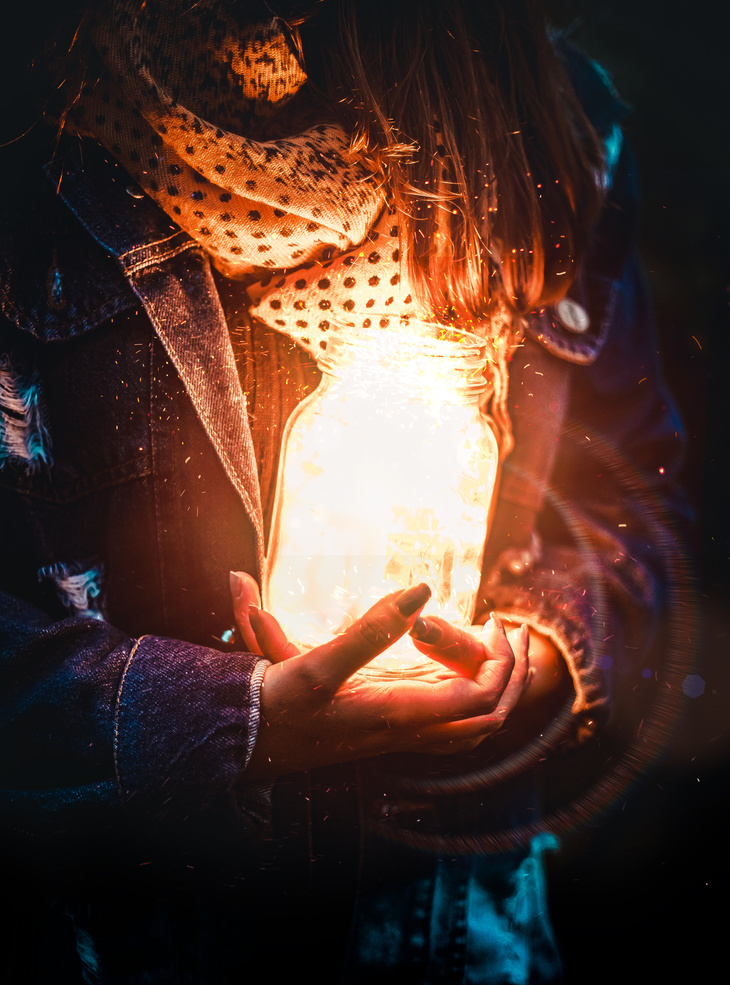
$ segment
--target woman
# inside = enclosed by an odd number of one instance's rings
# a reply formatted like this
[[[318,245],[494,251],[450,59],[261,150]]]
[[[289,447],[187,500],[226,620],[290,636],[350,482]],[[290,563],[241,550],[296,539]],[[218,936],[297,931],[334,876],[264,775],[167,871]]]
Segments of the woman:
[[[4,815],[25,866],[28,849],[62,870],[52,934],[62,944],[74,938],[86,981],[220,981],[243,974],[256,947],[266,948],[268,973],[288,974],[315,958],[321,977],[512,981],[554,979],[559,967],[540,895],[539,843],[505,856],[449,859],[401,850],[371,833],[390,830],[393,815],[442,835],[460,827],[475,839],[492,823],[519,825],[534,815],[533,771],[518,777],[508,792],[433,800],[427,784],[393,800],[394,778],[473,770],[546,728],[569,697],[570,723],[553,731],[562,746],[591,736],[617,711],[616,698],[641,686],[646,647],[660,615],[662,533],[645,502],[665,507],[677,458],[677,425],[657,375],[645,301],[632,255],[633,189],[618,126],[622,108],[599,72],[564,44],[551,44],[536,3],[366,3],[331,0],[273,10],[257,3],[116,0],[87,10],[62,60],[48,116],[61,136],[46,168],[29,167],[9,214],[3,251],[2,422],[4,720]],[[428,587],[414,586],[379,603],[344,635],[297,656],[273,617],[257,607],[282,425],[319,376],[313,358],[326,343],[331,311],[367,326],[372,311],[457,324],[483,335],[495,351],[490,411],[499,426],[503,476],[476,607],[486,632],[474,638],[428,616]],[[357,670],[407,631],[421,650],[452,668],[426,693],[404,680],[385,689],[358,677]],[[79,872],[89,860],[101,868],[100,886],[87,875],[69,895],[67,867]],[[215,873],[203,887],[178,874],[185,865]]]

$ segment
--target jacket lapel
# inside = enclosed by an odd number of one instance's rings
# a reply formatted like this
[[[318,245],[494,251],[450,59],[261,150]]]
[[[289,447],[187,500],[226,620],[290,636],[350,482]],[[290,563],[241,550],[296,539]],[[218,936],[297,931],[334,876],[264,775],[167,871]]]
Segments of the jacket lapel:
[[[232,484],[240,496],[256,534],[260,579],[264,572],[264,533],[256,461],[241,387],[225,319],[207,258],[202,249],[133,184],[120,166],[107,160],[99,147],[85,144],[66,155],[55,159],[46,169],[60,196],[92,236],[117,259],[136,296],[140,299],[160,340],[175,367]]]

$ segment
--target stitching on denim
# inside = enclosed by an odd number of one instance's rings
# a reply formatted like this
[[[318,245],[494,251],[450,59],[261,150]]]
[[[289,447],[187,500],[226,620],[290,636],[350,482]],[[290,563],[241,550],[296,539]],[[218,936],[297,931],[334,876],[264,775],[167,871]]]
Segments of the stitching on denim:
[[[55,584],[62,605],[75,615],[103,620],[101,608],[101,594],[102,566],[85,569],[78,563],[67,564],[59,562],[42,568],[38,571],[38,580],[51,579]]]
[[[244,769],[248,764],[254,748],[258,733],[260,722],[260,693],[264,674],[270,662],[262,659],[255,665],[250,681],[250,712],[249,731],[247,749],[245,758]]]
[[[4,295],[0,293],[0,309],[7,319],[21,331],[28,332],[39,339],[62,340],[72,339],[79,335],[92,330],[104,321],[126,312],[138,304],[137,298],[120,291],[97,306],[78,314],[78,320],[72,322],[63,333],[58,331],[55,322],[50,325],[38,324],[28,318],[26,311],[16,305]],[[61,324],[67,325],[69,321],[68,311]]]
[[[116,701],[115,707],[113,741],[113,757],[115,777],[120,803],[124,804],[125,801],[121,778],[121,773],[119,763],[119,742],[122,696],[128,674],[141,642],[148,637],[143,636],[135,640],[123,670]]]
[[[112,466],[97,473],[91,473],[82,481],[75,482],[68,489],[63,482],[47,483],[42,489],[27,482],[22,489],[23,495],[42,502],[67,504],[77,502],[91,494],[149,477],[153,470],[147,464],[142,468],[132,471],[132,467],[141,461],[146,461],[146,456],[142,453],[135,459],[130,459],[116,466]],[[3,482],[0,477],[0,487],[18,489],[17,480],[9,484]]]
[[[23,462],[27,471],[35,471],[41,464],[50,465],[50,438],[43,420],[39,379],[35,371],[25,378],[15,366],[10,356],[0,354],[0,469],[8,459]]]
[[[119,255],[119,259],[123,260],[132,254],[136,252],[153,248],[169,242],[174,239],[183,235],[187,236],[187,241],[192,244],[194,241],[188,237],[180,228],[168,236],[161,239],[143,243],[132,247]]]
[[[158,244],[146,244],[140,247],[135,247],[120,256],[120,260],[124,265],[126,272],[130,274],[135,274],[153,265],[164,262],[189,250],[200,250],[199,244],[188,238],[185,242],[173,248],[154,252],[138,260],[127,261],[127,258],[136,253],[148,253]],[[177,233],[169,239],[179,237],[181,233]]]
[[[139,273],[151,267],[165,262],[191,250],[199,252],[200,248],[194,241],[190,241],[173,250],[146,258],[126,267],[127,272],[134,275]]]

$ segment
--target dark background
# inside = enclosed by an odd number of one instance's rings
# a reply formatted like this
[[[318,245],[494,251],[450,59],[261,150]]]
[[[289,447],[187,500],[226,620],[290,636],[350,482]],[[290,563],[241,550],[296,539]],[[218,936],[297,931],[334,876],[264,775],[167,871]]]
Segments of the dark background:
[[[697,513],[695,552],[699,627],[686,638],[687,659],[706,683],[703,695],[686,701],[685,716],[667,737],[666,751],[658,766],[591,835],[566,848],[550,866],[554,877],[551,899],[570,982],[710,981],[724,978],[728,882],[727,812],[722,809],[730,753],[729,583],[730,527],[728,520],[728,425],[730,421],[730,171],[728,42],[730,22],[727,5],[704,0],[693,3],[641,0],[548,0],[547,7],[554,25],[567,29],[580,47],[606,67],[623,99],[634,108],[624,127],[637,152],[643,193],[643,214],[640,246],[655,305],[665,374],[685,419],[688,441],[684,481]]]
[[[667,735],[663,758],[641,784],[551,861],[551,903],[570,985],[577,983],[714,980],[723,964],[728,877],[727,816],[722,809],[726,773],[730,760],[729,574],[730,538],[726,489],[730,380],[730,170],[728,44],[730,21],[725,5],[709,0],[580,0],[546,0],[551,21],[608,69],[621,96],[634,108],[624,125],[637,153],[643,188],[642,254],[655,305],[665,373],[686,422],[688,441],[684,482],[697,514],[694,552],[699,619],[696,628],[689,622],[685,647],[688,666],[706,682],[703,695],[685,701],[684,717]],[[48,31],[59,12],[82,4],[20,0],[3,12],[4,37],[0,38],[3,137],[17,133],[28,95],[17,82],[29,37]],[[6,180],[0,193],[13,194]]]

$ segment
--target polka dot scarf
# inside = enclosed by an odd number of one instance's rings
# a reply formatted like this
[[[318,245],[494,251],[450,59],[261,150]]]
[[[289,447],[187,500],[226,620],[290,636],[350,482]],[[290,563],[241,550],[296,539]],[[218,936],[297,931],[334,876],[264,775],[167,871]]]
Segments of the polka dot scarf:
[[[237,22],[225,0],[203,0],[195,5],[172,0],[116,0],[106,6],[92,30],[92,40],[105,68],[99,80],[84,89],[69,118],[75,131],[97,138],[177,224],[203,245],[218,269],[229,277],[241,277],[259,269],[287,269],[343,251],[362,241],[384,204],[383,194],[358,159],[348,153],[349,138],[339,124],[319,122],[302,130],[303,111],[293,104],[306,78],[277,20],[251,26]],[[286,123],[295,117],[294,134]]]
[[[375,179],[349,150],[349,138],[340,125],[317,119],[304,72],[278,19],[256,24],[234,16],[235,6],[223,0],[116,0],[104,5],[90,33],[102,64],[98,79],[86,85],[68,118],[70,128],[103,144],[170,217],[204,247],[216,268],[229,279],[246,279],[251,316],[290,338],[316,358],[326,346],[326,332],[335,321],[366,327],[388,327],[409,316],[431,321],[432,313],[418,304],[401,256],[396,215]],[[467,325],[468,329],[491,339],[492,414],[498,423],[505,454],[512,445],[506,405],[509,354],[519,334],[506,312],[500,311],[484,326]]]
[[[314,354],[326,347],[325,337],[332,321],[368,328],[372,326],[386,327],[401,318],[419,316],[428,319],[428,312],[419,310],[407,280],[401,260],[396,217],[392,208],[385,208],[378,221],[359,246],[327,260],[306,264],[301,268],[286,274],[269,276],[248,288],[252,303],[251,314],[260,320],[292,336],[301,346]]]

